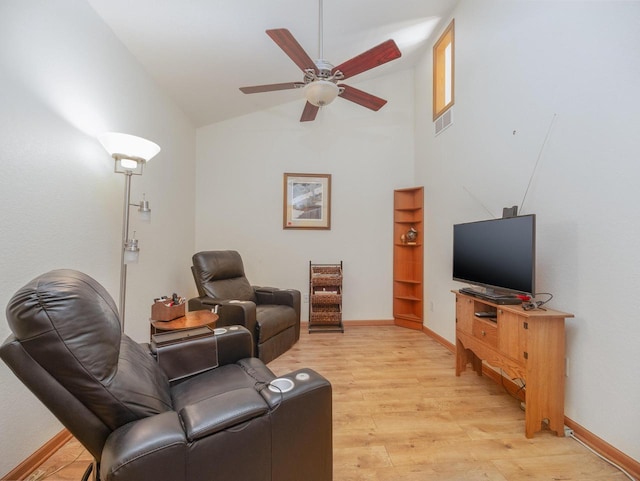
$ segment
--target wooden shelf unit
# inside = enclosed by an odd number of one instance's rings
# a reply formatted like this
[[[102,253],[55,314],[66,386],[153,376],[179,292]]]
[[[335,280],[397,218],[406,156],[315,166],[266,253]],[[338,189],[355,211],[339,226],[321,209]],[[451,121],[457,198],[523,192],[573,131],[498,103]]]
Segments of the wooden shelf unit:
[[[456,296],[456,376],[460,376],[469,362],[478,375],[482,375],[482,360],[502,371],[511,379],[521,379],[525,384],[525,434],[528,439],[542,429],[543,421],[548,421],[549,428],[559,436],[564,436],[565,351],[565,319],[574,315],[549,309],[524,310],[521,305],[500,305],[452,290]],[[490,312],[490,317],[477,317],[478,312]]]
[[[414,188],[398,189],[394,191],[393,263],[393,313],[395,325],[418,330],[422,330],[424,316],[423,299],[423,256],[424,222],[423,206],[424,200],[424,187],[415,187]],[[413,227],[417,232],[417,238],[414,243],[407,240],[407,232]]]
[[[342,317],[342,292],[343,270],[342,261],[338,264],[313,264],[310,260],[309,267],[309,332],[344,332]]]

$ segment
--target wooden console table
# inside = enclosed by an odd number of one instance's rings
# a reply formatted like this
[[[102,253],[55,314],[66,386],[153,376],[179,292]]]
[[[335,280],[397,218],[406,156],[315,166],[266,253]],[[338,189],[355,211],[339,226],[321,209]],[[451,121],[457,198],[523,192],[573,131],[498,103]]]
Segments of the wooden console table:
[[[534,433],[541,430],[543,421],[547,420],[550,429],[560,436],[564,436],[565,343],[565,319],[574,315],[558,311],[537,309],[526,311],[519,305],[498,305],[454,290],[456,297],[456,376],[460,376],[469,362],[478,375],[482,375],[482,361],[502,370],[512,379],[521,379],[525,384],[526,407],[525,412],[525,434],[527,438],[533,437]],[[489,317],[481,317],[475,313],[489,312]]]

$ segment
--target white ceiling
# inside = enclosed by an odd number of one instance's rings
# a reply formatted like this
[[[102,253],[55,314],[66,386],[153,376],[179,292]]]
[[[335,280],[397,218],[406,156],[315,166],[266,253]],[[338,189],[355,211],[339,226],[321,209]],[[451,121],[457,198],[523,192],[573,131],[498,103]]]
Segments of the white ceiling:
[[[304,106],[300,89],[246,95],[239,91],[239,87],[265,84],[302,81],[302,72],[266,34],[265,29],[287,28],[311,57],[317,60],[319,48],[319,0],[87,0],[155,80],[177,103],[198,127],[301,98],[301,110]],[[335,66],[393,37],[402,53],[401,58],[350,79],[347,83],[356,86],[359,81],[413,67],[423,49],[430,48],[426,41],[460,0],[324,0],[323,30],[324,58]]]

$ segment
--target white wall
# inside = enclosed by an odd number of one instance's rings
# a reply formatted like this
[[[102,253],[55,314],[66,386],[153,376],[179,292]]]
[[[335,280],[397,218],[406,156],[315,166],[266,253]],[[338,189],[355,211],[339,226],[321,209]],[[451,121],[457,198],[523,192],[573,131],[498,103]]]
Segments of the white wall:
[[[391,319],[392,223],[393,188],[413,186],[413,72],[406,72],[360,84],[349,83],[388,100],[388,104],[376,113],[339,98],[320,112],[315,122],[299,123],[304,101],[299,99],[283,106],[201,128],[197,131],[197,171],[196,250],[235,249],[242,254],[248,278],[253,284],[295,288],[307,293],[309,261],[320,263],[344,262],[344,288],[343,319],[352,320]],[[282,226],[283,206],[283,177],[284,173],[327,173],[332,175],[332,212],[331,231],[284,230]],[[303,304],[303,319],[307,318],[308,304]],[[293,99],[300,93],[290,92]]]
[[[567,354],[569,358],[565,415],[635,459],[640,460],[638,429],[640,422],[640,389],[635,368],[640,364],[640,326],[633,305],[633,295],[640,290],[639,260],[640,214],[637,183],[640,176],[638,123],[640,72],[640,2],[519,2],[462,0],[454,13],[456,25],[456,102],[453,113],[455,124],[434,139],[430,90],[417,89],[416,132],[417,183],[425,183],[428,233],[426,259],[426,305],[433,303],[433,312],[427,312],[426,326],[454,342],[454,303],[450,289],[461,287],[450,280],[452,227],[454,223],[488,218],[501,215],[502,207],[521,204],[538,157],[540,162],[521,212],[538,214],[537,291],[554,293],[553,307],[576,314],[567,323]],[[429,52],[417,72],[416,85],[431,85],[431,58]]]
[[[140,224],[132,208],[132,222],[142,246],[140,263],[129,269],[127,313],[127,333],[140,341],[148,340],[148,318],[153,297],[159,294],[193,289],[188,262],[194,246],[194,220],[195,130],[183,114],[171,104],[85,1],[3,0],[0,4],[0,159],[2,170],[0,181],[1,222],[0,237],[0,306],[5,306],[15,291],[38,274],[57,268],[72,268],[86,272],[103,284],[117,301],[118,294],[124,176],[113,173],[113,163],[94,136],[106,130],[122,131],[155,140],[163,149],[149,164],[142,177],[133,178],[132,201],[137,202],[145,191],[153,211],[151,224]],[[63,428],[5,366],[0,362],[0,476],[6,474]],[[0,324],[0,339],[4,340],[11,332],[4,320]]]

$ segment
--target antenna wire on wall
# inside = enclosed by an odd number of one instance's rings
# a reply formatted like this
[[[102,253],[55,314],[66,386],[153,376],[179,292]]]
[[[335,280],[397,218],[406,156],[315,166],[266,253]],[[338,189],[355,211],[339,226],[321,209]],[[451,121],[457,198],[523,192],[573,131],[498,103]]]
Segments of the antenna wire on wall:
[[[539,164],[543,152],[549,138],[556,119],[557,115],[558,114],[554,113],[552,118],[546,135],[537,157],[535,165],[531,175],[520,206],[520,210],[522,213],[523,209],[525,200]]]
[[[489,208],[476,196],[465,186],[463,186],[463,189],[475,200],[487,211],[492,218],[497,218],[495,214],[489,210]]]

